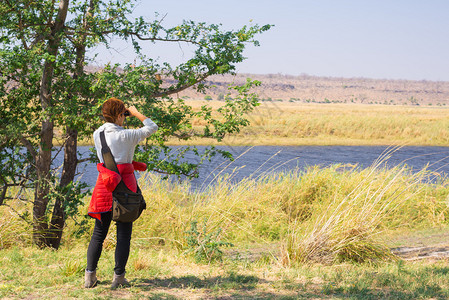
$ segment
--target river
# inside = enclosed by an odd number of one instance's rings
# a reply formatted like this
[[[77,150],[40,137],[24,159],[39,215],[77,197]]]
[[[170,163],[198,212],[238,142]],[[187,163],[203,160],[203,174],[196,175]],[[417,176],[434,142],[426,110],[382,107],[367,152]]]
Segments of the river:
[[[324,167],[334,164],[346,164],[357,165],[363,168],[371,165],[380,157],[392,148],[384,146],[257,146],[253,147],[243,146],[224,146],[216,148],[230,151],[236,160],[232,162],[217,157],[201,166],[199,170],[199,177],[192,180],[192,187],[199,188],[206,186],[214,182],[214,177],[218,174],[232,174],[232,180],[236,182],[249,176],[256,177],[264,174],[295,169],[303,169],[309,166],[319,165]],[[407,146],[398,149],[394,149],[385,164],[390,167],[405,163],[414,171],[418,171],[428,165],[428,169],[443,174],[449,174],[449,147]],[[84,163],[79,165],[78,172],[83,174],[81,180],[92,186],[94,185],[98,174],[94,163]],[[88,154],[90,147],[80,147],[80,153]],[[198,162],[197,158],[192,156],[186,158],[192,162]],[[205,146],[198,146],[200,152],[204,150]],[[56,163],[62,159],[62,154],[56,161]]]

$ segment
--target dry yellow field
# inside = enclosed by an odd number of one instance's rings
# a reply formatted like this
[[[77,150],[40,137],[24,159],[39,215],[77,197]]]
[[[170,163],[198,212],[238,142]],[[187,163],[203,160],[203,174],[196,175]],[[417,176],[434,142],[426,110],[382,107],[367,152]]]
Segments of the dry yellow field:
[[[430,106],[369,105],[361,104],[308,104],[283,101],[285,102],[264,102],[247,116],[251,123],[248,127],[242,129],[239,133],[225,138],[222,142],[218,143],[211,139],[198,139],[189,141],[188,144],[197,145],[207,145],[211,144],[220,145],[427,145],[444,146],[449,145],[449,108]],[[211,105],[215,109],[221,106],[225,102],[198,100],[188,100],[187,103],[196,109],[205,104]],[[200,120],[193,120],[194,128],[199,129],[204,123]],[[168,143],[174,145],[187,144],[174,139]]]

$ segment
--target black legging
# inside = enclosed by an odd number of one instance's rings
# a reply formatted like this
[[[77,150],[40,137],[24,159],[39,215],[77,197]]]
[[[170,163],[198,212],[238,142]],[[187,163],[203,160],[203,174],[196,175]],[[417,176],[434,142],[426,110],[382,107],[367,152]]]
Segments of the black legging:
[[[103,244],[108,232],[112,218],[112,212],[102,213],[100,222],[97,218],[91,240],[88,247],[87,256],[87,270],[92,271],[96,270],[99,259],[101,255]],[[130,248],[130,243],[132,232],[132,223],[128,223],[116,222],[117,230],[117,242],[115,252],[115,265],[114,272],[118,275],[125,273],[125,267],[129,256]]]

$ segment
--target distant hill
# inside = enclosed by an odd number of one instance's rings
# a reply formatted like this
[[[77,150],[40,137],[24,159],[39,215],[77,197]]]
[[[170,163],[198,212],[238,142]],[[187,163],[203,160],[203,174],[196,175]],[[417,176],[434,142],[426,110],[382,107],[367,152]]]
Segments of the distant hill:
[[[427,81],[397,80],[353,78],[320,77],[305,75],[298,76],[275,74],[260,75],[256,74],[239,74],[235,75],[226,75],[212,76],[207,79],[207,84],[213,86],[204,94],[200,94],[191,89],[179,93],[178,97],[202,99],[207,95],[215,100],[227,93],[227,86],[232,83],[243,84],[247,77],[261,81],[262,85],[255,90],[259,95],[261,100],[279,100],[288,101],[334,103],[395,104],[422,105],[438,105],[442,106],[449,105],[449,82],[443,81]]]
[[[322,103],[348,103],[426,105],[449,106],[449,81],[427,81],[399,80],[356,78],[322,77],[303,75],[298,76],[277,74],[239,74],[235,75],[215,75],[208,78],[205,82],[212,87],[204,94],[197,93],[193,88],[180,92],[177,97],[188,99],[204,99],[208,96],[214,100],[220,99],[229,92],[227,88],[231,83],[244,84],[247,78],[261,81],[262,85],[254,90],[258,94],[261,101],[286,101]],[[86,71],[97,71],[99,67],[87,66]],[[166,85],[173,84],[174,80],[162,78]]]

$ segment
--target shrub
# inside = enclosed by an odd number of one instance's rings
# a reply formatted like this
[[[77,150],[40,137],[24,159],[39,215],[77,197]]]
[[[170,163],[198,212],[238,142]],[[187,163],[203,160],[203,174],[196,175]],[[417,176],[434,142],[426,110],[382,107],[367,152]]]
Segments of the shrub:
[[[206,220],[204,220],[202,231],[198,231],[197,225],[198,221],[192,221],[190,230],[186,231],[187,250],[184,252],[187,254],[192,254],[196,261],[197,262],[205,261],[210,262],[217,260],[222,260],[223,253],[220,247],[232,247],[234,244],[227,242],[220,241],[221,227],[209,233],[206,226]]]

